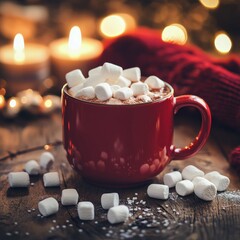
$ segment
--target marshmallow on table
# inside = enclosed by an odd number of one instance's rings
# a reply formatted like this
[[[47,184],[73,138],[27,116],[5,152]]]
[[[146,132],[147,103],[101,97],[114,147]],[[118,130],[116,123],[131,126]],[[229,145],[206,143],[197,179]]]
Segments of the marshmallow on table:
[[[167,185],[159,184],[150,184],[147,189],[147,193],[149,197],[158,199],[162,199],[163,200],[168,199],[169,191],[169,187]]]
[[[78,201],[79,196],[77,191],[75,190],[77,189],[64,189],[63,191],[62,189],[61,201],[62,205],[66,206],[67,205],[76,205]]]
[[[102,83],[98,84],[95,88],[95,92],[96,96],[99,100],[103,101],[107,100],[112,97],[112,91],[110,85],[107,83]]]
[[[30,183],[30,181],[29,174],[25,172],[10,172],[8,175],[8,181],[10,185],[10,187],[28,187]]]
[[[25,171],[30,175],[38,175],[40,172],[40,166],[37,161],[33,160],[31,160],[27,162],[24,167]]]
[[[111,79],[109,80],[117,81],[120,76],[120,74],[121,76],[123,71],[122,67],[119,66],[111,63],[105,62],[102,67],[101,71],[101,75],[106,79]]]
[[[196,177],[202,177],[204,176],[204,172],[199,169],[196,167],[192,165],[189,165],[187,166],[183,169],[182,174],[183,179],[193,180]]]
[[[181,196],[186,196],[193,193],[194,189],[194,183],[193,185],[192,181],[188,180],[184,180],[180,181],[176,183],[176,188],[175,186],[177,194],[179,194]]]
[[[132,68],[124,69],[122,73],[122,76],[132,81],[132,82],[136,82],[140,81],[141,76],[141,72],[139,67],[134,67]]]
[[[74,97],[84,97],[86,99],[91,99],[95,98],[95,91],[93,87],[91,86],[87,87],[85,87],[80,89],[75,95]]]
[[[84,82],[85,82],[85,78],[82,73],[80,69],[77,69],[67,73],[65,77],[68,84],[69,88],[71,88]]]
[[[175,171],[168,173],[164,175],[163,180],[164,184],[168,186],[170,188],[175,186],[177,182],[181,181],[182,180],[182,176],[180,172],[178,171]]]
[[[122,76],[120,76],[116,82],[115,84],[120,86],[121,88],[125,87],[129,87],[131,85],[131,81],[128,79]]]
[[[112,207],[120,205],[119,204],[119,197],[118,193],[104,193],[103,195],[102,193],[101,200],[101,204],[103,209],[108,209]]]
[[[55,159],[53,155],[49,152],[45,152],[41,154],[40,157],[40,166],[44,169],[48,169],[46,170],[50,169],[50,168],[52,165]]]
[[[94,206],[91,202],[87,201],[81,201],[83,202],[79,202],[78,205],[77,212],[78,210],[78,215],[81,221],[82,220],[93,220],[94,218]]]
[[[158,89],[163,88],[165,84],[164,81],[163,81],[157,77],[155,76],[149,76],[144,82],[152,89]]]
[[[59,174],[56,172],[47,172],[49,173],[45,173],[43,176],[43,179],[44,187],[56,187],[60,185],[60,181]]]
[[[38,205],[39,212],[44,216],[47,216],[57,213],[59,209],[59,205],[56,199],[52,197],[48,197],[50,198],[47,198],[39,202]]]
[[[107,218],[110,223],[112,224],[121,223],[119,222],[124,222],[128,219],[129,215],[129,210],[127,206],[123,205],[118,205],[120,206],[115,206],[109,209],[107,214]]]
[[[202,177],[197,177],[193,179],[194,188],[194,192],[197,196],[198,197],[203,200],[207,201],[211,201],[216,197],[217,189],[215,185],[206,179]]]
[[[132,92],[133,90],[133,95],[136,96],[141,95],[145,95],[149,92],[149,88],[147,84],[145,83],[139,82],[135,82],[137,83],[133,83],[131,86]]]
[[[211,182],[216,186],[218,192],[219,191],[225,191],[229,185],[230,183],[230,182],[229,178],[225,176],[220,174],[220,173],[216,171],[213,171],[208,173],[203,177],[205,178]]]
[[[125,88],[121,88],[115,92],[115,98],[121,100],[126,100],[133,96],[133,92],[132,89],[131,89],[127,87],[123,87]]]
[[[89,69],[88,75],[89,77],[96,76],[101,74],[102,66],[97,66],[99,67],[94,68],[90,70]]]

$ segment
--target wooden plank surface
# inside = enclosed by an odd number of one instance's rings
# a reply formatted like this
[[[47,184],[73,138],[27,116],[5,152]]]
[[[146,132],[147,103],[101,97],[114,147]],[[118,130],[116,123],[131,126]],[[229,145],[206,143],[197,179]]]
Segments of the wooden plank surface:
[[[171,189],[169,199],[165,201],[148,198],[146,194],[147,185],[129,189],[109,189],[94,186],[83,181],[68,165],[63,147],[58,143],[62,140],[61,125],[61,113],[55,113],[48,117],[40,118],[16,119],[12,121],[0,120],[0,158],[6,159],[0,161],[0,239],[239,239],[240,233],[240,176],[228,165],[227,158],[230,150],[239,145],[239,134],[231,130],[215,125],[212,129],[211,135],[205,147],[195,156],[190,159],[182,161],[172,161],[166,169],[153,180],[162,183],[163,174],[174,169],[182,170],[187,164],[193,164],[207,172],[216,170],[229,177],[231,181],[228,191],[219,193],[214,201],[206,202],[199,199],[194,195],[183,197],[178,196],[173,188]],[[58,171],[61,177],[61,187],[44,189],[42,181],[42,175],[30,178],[32,185],[27,189],[11,189],[7,181],[7,174],[11,171],[21,171],[26,161],[32,159],[38,159],[44,148],[53,152],[56,158],[53,170]],[[61,190],[68,187],[74,187],[79,191],[80,201],[85,200],[93,201],[95,208],[95,221],[82,221],[78,219],[76,207],[64,207],[60,205],[59,212],[55,215],[44,218],[40,217],[37,207],[38,202],[46,197],[53,196],[60,202]],[[106,216],[107,212],[101,208],[100,201],[101,193],[115,191],[120,194],[120,202],[130,207],[131,216],[125,224],[109,225]],[[174,140],[177,146],[183,146],[189,142],[197,132],[199,125],[198,117],[180,115],[176,119],[176,124]],[[54,147],[45,144],[50,143],[57,143]],[[18,155],[14,154],[21,151],[26,153]],[[31,148],[36,151],[24,151]],[[7,158],[10,154],[11,158]]]

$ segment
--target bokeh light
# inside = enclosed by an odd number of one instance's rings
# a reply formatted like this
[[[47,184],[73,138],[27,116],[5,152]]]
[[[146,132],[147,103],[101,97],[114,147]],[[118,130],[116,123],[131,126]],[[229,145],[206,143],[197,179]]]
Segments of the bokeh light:
[[[126,23],[123,17],[118,15],[113,14],[115,15],[110,15],[104,18],[103,19],[100,24],[100,33],[104,36],[109,38],[116,37],[124,33],[126,29]]]
[[[218,7],[220,2],[219,0],[199,0],[203,6],[207,8],[214,9]]]
[[[186,43],[188,36],[187,37],[187,32],[185,28],[185,27],[180,24],[174,23],[176,24],[172,24],[164,28],[162,32],[162,40],[166,42],[171,42],[176,43],[182,45]]]
[[[216,47],[217,51],[223,54],[225,54],[229,53],[232,47],[232,42],[230,38],[226,33],[220,32],[221,33],[217,33],[214,41],[215,49]]]

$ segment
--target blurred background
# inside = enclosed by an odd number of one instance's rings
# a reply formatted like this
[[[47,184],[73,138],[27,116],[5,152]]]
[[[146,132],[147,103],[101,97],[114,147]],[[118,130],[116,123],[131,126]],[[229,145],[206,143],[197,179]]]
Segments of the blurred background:
[[[47,102],[50,109],[40,110],[47,112],[51,110],[53,105],[60,106],[59,100],[53,97],[60,94],[60,89],[64,82],[64,76],[66,72],[80,66],[86,73],[94,60],[103,52],[103,42],[107,39],[117,37],[140,26],[144,26],[158,31],[164,41],[168,41],[183,45],[192,44],[213,55],[221,57],[239,53],[240,45],[240,5],[239,0],[113,0],[106,1],[102,0],[70,0],[66,1],[60,0],[51,1],[45,0],[24,0],[6,1],[0,0],[0,110],[8,108],[25,105],[26,109],[39,104],[43,101],[41,97],[48,95]],[[16,115],[10,111],[7,116]],[[80,27],[75,29],[70,33],[74,26]],[[14,100],[11,105],[12,97]]]

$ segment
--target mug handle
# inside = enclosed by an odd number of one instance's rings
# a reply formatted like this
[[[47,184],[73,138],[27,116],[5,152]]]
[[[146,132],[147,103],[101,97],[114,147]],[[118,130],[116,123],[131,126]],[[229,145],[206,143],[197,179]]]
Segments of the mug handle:
[[[209,107],[206,102],[202,99],[196,96],[192,95],[184,95],[176,97],[175,96],[174,113],[175,114],[176,114],[180,108],[189,106],[197,108],[200,111],[202,120],[201,127],[197,136],[189,145],[184,147],[185,148],[177,148],[173,145],[173,154],[172,159],[175,160],[179,160],[188,158],[192,156],[198,152],[204,145],[205,144],[210,132],[211,126],[211,113]]]

